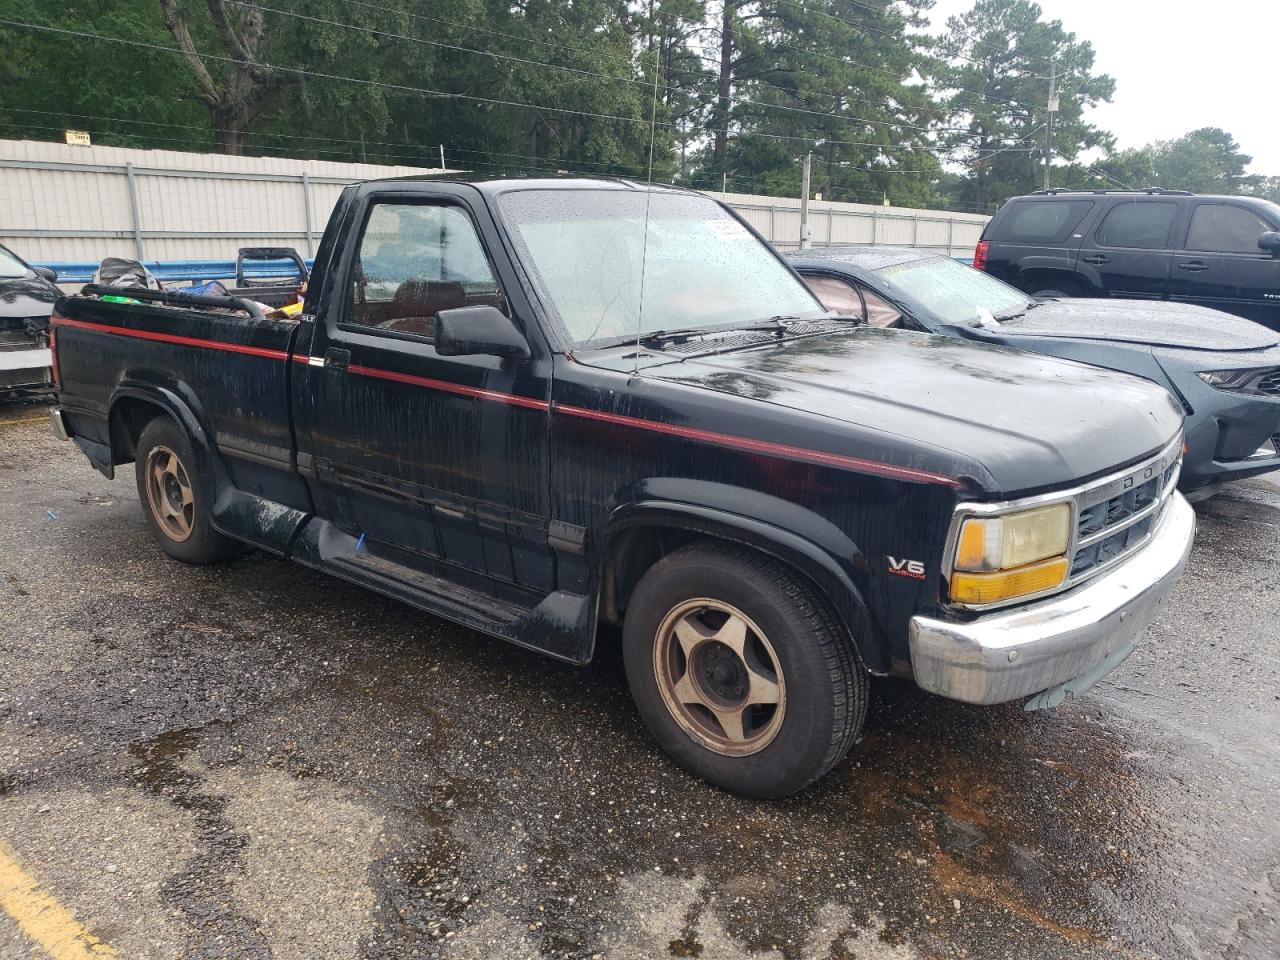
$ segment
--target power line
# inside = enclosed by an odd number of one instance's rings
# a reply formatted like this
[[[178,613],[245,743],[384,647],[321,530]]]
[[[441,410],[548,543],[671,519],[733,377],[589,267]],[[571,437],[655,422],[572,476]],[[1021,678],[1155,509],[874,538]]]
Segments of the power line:
[[[330,26],[356,30],[375,35],[466,53],[532,66],[538,66],[572,73],[579,76],[635,84],[648,88],[650,84],[642,79],[601,73],[573,67],[472,48],[450,43],[400,34],[347,22],[328,19],[240,0],[225,0],[231,4]]]
[[[648,88],[650,84],[644,80],[601,73],[555,64],[470,48],[438,41],[404,35],[341,21],[336,21],[266,6],[244,0],[227,0],[235,5],[341,28],[345,28],[406,41],[528,65],[569,72],[579,76],[635,84]],[[836,119],[850,123],[910,129],[926,132],[962,132],[906,123],[843,115],[757,100],[730,94],[729,102],[794,113]],[[669,85],[661,85],[661,89],[672,90]]]
[[[442,91],[383,81],[337,75],[268,63],[264,61],[249,61],[227,56],[194,52],[200,59],[269,69],[300,76],[340,81],[445,99],[462,100],[493,105],[531,108],[553,113],[567,114],[632,123],[649,124],[645,119],[562,108],[524,102]],[[179,48],[51,26],[0,18],[0,24],[68,36],[73,36],[184,55]],[[665,122],[658,122],[659,126],[672,126]]]
[[[648,124],[646,119],[494,98],[436,90],[408,85],[320,72],[256,61],[252,62],[228,56],[195,52],[196,57],[217,62],[256,66],[305,77],[348,82],[408,93],[495,105],[537,109],[552,113],[571,115],[631,123]],[[0,24],[67,36],[72,36],[183,55],[183,51],[175,47],[69,29],[0,18]],[[811,136],[799,137],[753,131],[752,135],[778,140],[840,146],[864,146],[885,149],[892,145]],[[921,126],[826,114],[795,108],[781,107],[785,109],[849,122],[890,127],[903,127],[929,133],[947,132]],[[656,125],[671,128],[673,124],[667,121],[657,121]],[[753,104],[757,102],[741,98],[739,102]],[[980,139],[971,135],[967,139]]]
[[[494,150],[478,150],[474,148],[444,146],[447,155],[472,154],[483,156],[500,156],[553,166],[569,166],[573,168],[595,168],[607,170],[632,170],[643,173],[644,167],[635,164],[606,163],[590,160],[570,160],[552,156],[534,156]],[[376,151],[377,156],[408,160],[430,160],[424,169],[434,169],[435,155],[433,147],[412,143],[377,141],[343,140],[331,137],[308,137],[269,133],[251,132],[250,137],[281,137],[285,140],[309,140],[353,146],[386,146],[415,148],[421,152],[415,155],[399,154]],[[61,116],[76,120],[91,120],[102,123],[126,123],[218,133],[219,128],[199,127],[192,124],[164,123],[159,120],[132,120],[121,116],[63,113],[52,110],[34,110],[23,108],[9,108],[15,113]],[[326,150],[313,146],[302,146],[291,149],[331,155],[350,156],[352,151]],[[155,140],[176,143],[200,143],[207,146],[208,140],[172,137],[151,137]],[[87,131],[102,136],[138,136],[107,128],[91,129]],[[23,128],[61,131],[62,127],[43,127],[37,124],[15,124]],[[283,151],[292,148],[266,145],[254,145],[253,150]],[[466,160],[468,164],[477,162]]]
[[[890,10],[888,6],[881,8],[873,6],[861,0],[844,0],[845,3],[885,15],[886,19],[895,18],[904,26],[911,25],[908,18]],[[983,44],[990,44],[998,42],[994,40],[981,40],[966,32],[957,30],[953,32],[974,42],[975,46]],[[1045,63],[1052,62],[1049,59],[1032,55],[1025,55],[1027,59]],[[793,3],[795,0],[778,0],[778,2]],[[928,33],[923,36],[933,36]]]
[[[407,142],[372,141],[304,135],[277,134],[263,131],[252,131],[249,136],[309,141],[353,147],[406,147],[418,150],[417,154],[397,154],[375,151],[378,156],[396,159],[431,160],[426,166],[431,170],[436,156],[431,146]],[[606,170],[628,170],[643,172],[646,168],[638,164],[576,160],[554,157],[542,157],[498,151],[489,149],[481,150],[465,147],[443,146],[448,155],[467,154],[504,157],[559,167],[596,168]],[[21,108],[8,108],[13,112],[91,121],[109,124],[126,124],[212,132],[226,132],[219,128],[89,114]],[[908,169],[875,165],[842,164],[840,170],[880,174],[935,174],[940,171],[935,168]],[[252,149],[278,151],[296,149],[347,157],[352,151],[327,150],[305,145],[299,148],[291,148],[260,144]],[[166,142],[208,144],[208,139],[155,137]],[[135,135],[107,128],[91,129],[87,132],[108,136]],[[24,123],[20,125],[31,129],[60,130],[65,128]]]

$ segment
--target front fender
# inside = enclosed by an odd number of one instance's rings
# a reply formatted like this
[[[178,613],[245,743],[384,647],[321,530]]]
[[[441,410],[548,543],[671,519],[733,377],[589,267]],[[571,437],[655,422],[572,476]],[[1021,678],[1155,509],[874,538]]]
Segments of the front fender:
[[[876,623],[855,580],[858,570],[867,568],[861,550],[846,533],[822,517],[791,502],[765,494],[707,481],[658,478],[642,482],[635,490],[636,498],[617,506],[608,517],[601,534],[604,557],[618,536],[637,527],[672,527],[737,542],[771,556],[809,579],[830,603],[851,637],[858,656],[868,671],[880,675],[889,673],[891,659],[886,639]]]

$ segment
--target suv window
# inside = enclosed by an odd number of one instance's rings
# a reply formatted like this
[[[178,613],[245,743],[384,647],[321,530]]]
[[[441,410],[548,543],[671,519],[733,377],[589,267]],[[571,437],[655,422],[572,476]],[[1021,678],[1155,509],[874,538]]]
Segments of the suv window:
[[[345,323],[392,333],[432,337],[440,310],[483,304],[504,308],[503,299],[473,223],[463,209],[451,205],[376,203],[367,218],[348,291]]]
[[[1093,205],[1092,200],[1076,199],[1069,200],[1055,199],[1017,201],[1010,205],[1010,212],[1005,218],[998,217],[989,239],[1025,243],[1058,243],[1064,241],[1080,223]]]
[[[1169,244],[1169,233],[1177,213],[1177,203],[1168,202],[1126,201],[1117,204],[1108,213],[1096,232],[1095,237],[1097,243],[1103,246],[1148,249],[1166,249]]]
[[[1243,207],[1225,204],[1201,204],[1194,210],[1185,246],[1188,250],[1229,253],[1259,253],[1258,241],[1261,234],[1272,229],[1269,225],[1252,212]]]

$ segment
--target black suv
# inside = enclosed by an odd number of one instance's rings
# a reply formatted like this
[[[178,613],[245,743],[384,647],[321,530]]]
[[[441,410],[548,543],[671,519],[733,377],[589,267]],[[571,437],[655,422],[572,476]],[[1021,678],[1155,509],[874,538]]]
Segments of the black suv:
[[[1043,191],[1009,200],[988,224],[975,251],[974,265],[1038,298],[1081,296],[1169,300],[1219,309],[1280,329],[1280,205],[1256,197],[1207,196],[1151,188],[1138,192],[1105,192]]]

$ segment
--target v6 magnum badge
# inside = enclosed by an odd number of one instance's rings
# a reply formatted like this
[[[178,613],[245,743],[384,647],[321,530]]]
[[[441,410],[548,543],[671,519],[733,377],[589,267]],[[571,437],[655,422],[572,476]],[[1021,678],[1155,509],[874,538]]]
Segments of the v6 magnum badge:
[[[921,561],[906,559],[899,559],[885,555],[889,565],[889,573],[914,579],[922,580],[925,576],[925,567]]]

